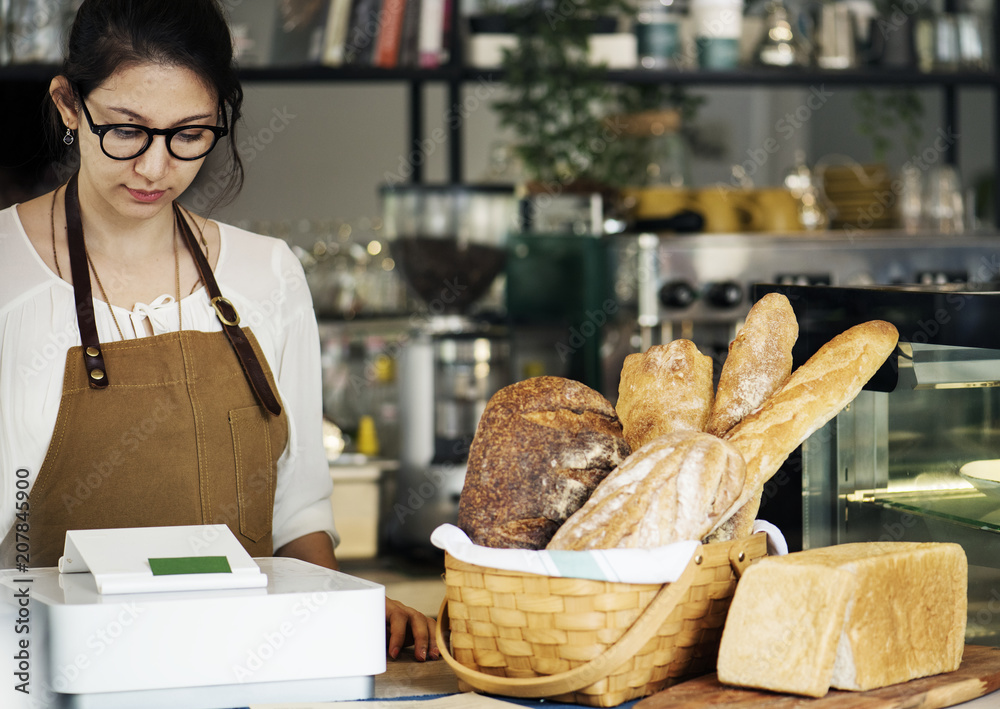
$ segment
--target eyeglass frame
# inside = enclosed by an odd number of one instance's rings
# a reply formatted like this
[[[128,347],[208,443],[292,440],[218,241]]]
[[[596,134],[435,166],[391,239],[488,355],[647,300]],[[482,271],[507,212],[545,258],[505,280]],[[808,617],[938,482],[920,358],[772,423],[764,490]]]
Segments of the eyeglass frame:
[[[134,159],[145,153],[152,144],[155,136],[160,135],[164,136],[167,150],[173,158],[184,161],[195,161],[203,158],[213,151],[220,139],[229,134],[228,120],[224,105],[220,104],[223,123],[223,127],[195,124],[166,129],[155,129],[135,123],[95,124],[81,94],[79,99],[91,131],[98,136],[102,152],[111,159],[121,161]],[[146,145],[131,157],[117,157],[108,153],[103,144],[105,134],[109,131],[117,128],[124,128],[143,131],[147,137]],[[193,129],[208,129],[215,137],[212,146],[204,153],[195,157],[182,157],[175,154],[171,147],[172,138],[179,133]]]

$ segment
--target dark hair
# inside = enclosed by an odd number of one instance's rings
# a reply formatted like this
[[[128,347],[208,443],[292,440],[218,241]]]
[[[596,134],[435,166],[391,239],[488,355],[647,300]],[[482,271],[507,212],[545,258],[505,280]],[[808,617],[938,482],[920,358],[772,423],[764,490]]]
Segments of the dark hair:
[[[236,146],[236,127],[241,115],[243,92],[234,64],[232,36],[217,0],[83,0],[72,26],[62,73],[84,99],[119,69],[141,63],[150,63],[189,68],[217,92],[222,109],[230,111],[229,158],[232,168],[225,186],[215,204],[233,198],[242,187],[244,171]],[[57,134],[64,130],[58,111],[53,110],[54,124]]]

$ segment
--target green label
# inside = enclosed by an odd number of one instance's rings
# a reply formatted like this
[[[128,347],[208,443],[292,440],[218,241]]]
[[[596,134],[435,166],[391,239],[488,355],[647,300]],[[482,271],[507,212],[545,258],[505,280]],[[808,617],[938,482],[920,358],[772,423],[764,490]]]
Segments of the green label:
[[[197,557],[149,558],[150,567],[154,576],[167,575],[197,574],[212,573],[231,573],[231,569],[226,556],[204,556]]]
[[[679,30],[679,25],[671,20],[666,22],[636,23],[635,30],[638,56],[668,59],[676,55],[680,49]]]
[[[698,38],[697,43],[698,61],[700,68],[713,69],[733,69],[739,67],[739,40],[734,38]]]

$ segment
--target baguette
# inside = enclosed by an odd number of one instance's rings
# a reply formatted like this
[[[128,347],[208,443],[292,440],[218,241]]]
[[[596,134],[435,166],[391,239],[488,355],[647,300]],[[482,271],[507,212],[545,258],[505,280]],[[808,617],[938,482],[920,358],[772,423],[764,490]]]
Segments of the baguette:
[[[795,315],[787,298],[780,293],[769,293],[759,300],[751,309],[743,326],[731,344],[720,377],[711,414],[706,429],[708,433],[722,437],[747,415],[758,408],[781,386],[791,373],[792,363],[792,348],[798,336],[798,326]]]
[[[714,396],[711,357],[701,354],[694,343],[689,340],[679,339],[664,345],[653,346],[644,353],[627,355],[623,366],[616,409],[622,424],[625,438],[633,452],[655,438],[677,431],[704,431],[712,406]]]
[[[680,431],[655,439],[635,452],[600,484],[586,503],[564,523],[548,544],[547,549],[572,550],[623,548],[651,548],[686,540],[701,540],[731,504],[743,486],[744,462],[735,447],[716,437],[702,432]]]
[[[831,339],[791,375],[782,387],[759,408],[745,418],[724,436],[741,452],[746,464],[746,476],[742,492],[716,528],[725,523],[749,502],[752,507],[759,506],[760,491],[794,450],[852,401],[893,351],[898,340],[898,332],[894,326],[884,321],[870,321],[853,327]],[[751,528],[757,509],[748,509],[740,514],[741,530],[745,531],[748,521]]]

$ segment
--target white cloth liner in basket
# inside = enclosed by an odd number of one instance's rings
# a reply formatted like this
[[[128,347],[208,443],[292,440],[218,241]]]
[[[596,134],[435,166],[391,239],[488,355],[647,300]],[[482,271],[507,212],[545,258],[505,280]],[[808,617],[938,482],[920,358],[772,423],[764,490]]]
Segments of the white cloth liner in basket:
[[[577,578],[625,583],[656,584],[676,582],[701,543],[695,541],[686,541],[651,549],[619,549],[580,551],[498,549],[475,545],[462,530],[451,524],[442,524],[431,535],[431,543],[460,561],[483,567],[556,577]],[[755,520],[753,533],[766,532],[769,555],[783,555],[788,553],[786,541],[778,528],[764,520]]]

